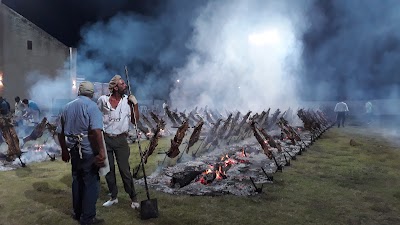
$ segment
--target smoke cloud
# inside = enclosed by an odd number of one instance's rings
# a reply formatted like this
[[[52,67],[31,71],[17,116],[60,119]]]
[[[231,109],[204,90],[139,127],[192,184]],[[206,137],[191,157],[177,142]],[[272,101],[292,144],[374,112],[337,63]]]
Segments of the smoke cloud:
[[[235,108],[261,110],[270,107],[284,107],[293,106],[298,101],[296,96],[297,90],[298,74],[301,70],[301,62],[300,58],[302,45],[298,38],[305,26],[303,25],[304,9],[309,1],[296,2],[290,1],[213,1],[201,9],[201,14],[193,21],[194,33],[190,41],[191,52],[185,66],[175,70],[176,83],[170,95],[172,100],[179,100],[179,107],[192,106],[197,104],[210,106],[214,108]]]
[[[397,24],[400,18],[399,12],[400,6],[396,0],[379,1],[369,0],[354,0],[350,1],[342,0],[334,1],[316,1],[309,10],[307,19],[309,26],[303,37],[304,51],[302,56],[304,63],[304,86],[312,86],[308,90],[304,88],[302,94],[303,98],[317,100],[325,99],[332,100],[346,99],[363,100],[385,98],[399,98],[398,86],[400,79],[398,75],[399,70],[398,63],[400,59],[400,32],[397,28]]]
[[[82,30],[83,41],[78,49],[78,75],[93,81],[108,82],[114,74],[122,74],[124,65],[128,65],[133,92],[141,99],[162,99],[170,101],[173,107],[193,108],[198,105],[218,108],[265,109],[269,107],[285,107],[297,103],[297,86],[302,63],[300,58],[302,49],[301,36],[305,28],[304,13],[311,1],[294,2],[290,1],[268,1],[260,0],[244,1],[237,0],[233,1],[170,1],[159,7],[156,14],[150,17],[129,13],[121,13],[107,21],[89,25]]]
[[[169,100],[173,107],[191,108],[197,105],[218,108],[264,109],[270,107],[281,107],[294,106],[298,100],[373,100],[399,97],[399,79],[397,63],[400,58],[400,32],[396,26],[399,16],[400,6],[396,0],[377,1],[373,0],[355,0],[315,1],[311,0],[289,1],[255,0],[185,1],[174,0],[158,2],[149,12],[148,4],[145,14],[122,12],[108,19],[85,26],[81,31],[82,41],[78,48],[78,76],[94,82],[107,82],[116,74],[124,75],[124,65],[128,66],[132,90],[139,100],[158,99]],[[104,1],[98,10],[100,14],[110,16]],[[30,93],[41,93],[41,85],[35,85]],[[64,78],[51,81],[54,87],[54,82],[64,82]]]

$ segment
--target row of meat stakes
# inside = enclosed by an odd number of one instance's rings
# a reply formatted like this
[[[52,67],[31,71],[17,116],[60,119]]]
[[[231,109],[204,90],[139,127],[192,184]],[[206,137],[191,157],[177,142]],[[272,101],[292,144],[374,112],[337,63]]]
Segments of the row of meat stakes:
[[[184,154],[189,154],[190,150],[195,144],[201,140],[196,149],[191,151],[192,158],[222,146],[241,141],[254,135],[266,155],[273,160],[273,155],[270,148],[277,148],[280,152],[285,150],[281,148],[280,143],[275,141],[274,138],[278,138],[282,140],[290,140],[293,145],[299,144],[306,146],[295,129],[304,129],[308,131],[312,134],[312,138],[316,138],[332,124],[330,117],[320,110],[303,109],[299,109],[296,116],[290,108],[283,113],[278,109],[270,116],[270,109],[252,115],[250,110],[244,115],[239,112],[226,112],[226,117],[214,110],[206,109],[208,108],[198,110],[197,107],[188,113],[175,111],[172,111],[166,106],[164,116],[158,115],[152,112],[146,114],[142,114],[138,124],[139,130],[146,135],[150,140],[149,144],[143,154],[144,162],[147,162],[148,157],[152,155],[158,144],[158,139],[162,136],[170,136],[174,135],[169,149],[165,153],[167,158],[175,158],[178,156],[178,163]],[[12,117],[0,117],[0,126],[3,138],[8,145],[8,150],[7,159],[12,160],[21,156],[21,151],[18,137],[15,131]],[[23,138],[24,143],[41,137],[47,129],[54,138],[56,125],[51,123],[45,118],[33,129],[30,135]],[[289,124],[289,121],[298,120],[299,117],[303,123],[301,127],[294,127]],[[279,136],[269,134],[269,132],[277,128],[281,130]],[[184,150],[181,152],[180,148],[186,135],[188,139],[185,143]],[[175,134],[170,131],[176,129]]]
[[[276,139],[285,140],[290,140],[291,144],[306,147],[297,130],[307,130],[311,135],[312,141],[320,135],[333,124],[332,117],[320,110],[302,109],[297,110],[296,116],[290,108],[283,113],[278,109],[270,116],[270,109],[252,115],[250,110],[244,115],[238,111],[234,113],[227,112],[225,117],[216,111],[205,109],[198,110],[196,108],[187,114],[184,112],[172,111],[167,107],[165,110],[165,116],[160,117],[151,112],[149,113],[154,122],[150,122],[146,115],[141,115],[142,119],[138,125],[139,129],[144,133],[153,133],[150,139],[150,143],[145,152],[144,156],[145,162],[149,156],[153,153],[157,145],[161,130],[168,135],[173,135],[167,127],[176,128],[176,132],[171,142],[170,148],[165,152],[166,157],[173,158],[178,157],[177,162],[180,162],[183,155],[190,153],[190,149],[198,142],[201,141],[191,152],[191,159],[200,155],[211,151],[218,147],[226,146],[232,143],[236,143],[254,136],[259,143],[264,153],[271,159],[275,159],[270,148],[276,148],[280,152],[286,151]],[[290,125],[289,121],[297,121],[301,124],[295,127]],[[183,141],[186,136],[185,146],[181,147]],[[280,130],[278,136],[275,130]],[[274,135],[270,134],[271,130]]]

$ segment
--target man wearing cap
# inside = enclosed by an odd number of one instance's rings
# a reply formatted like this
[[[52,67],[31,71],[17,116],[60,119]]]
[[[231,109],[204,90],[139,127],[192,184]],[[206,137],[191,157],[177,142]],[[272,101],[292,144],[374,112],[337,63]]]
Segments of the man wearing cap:
[[[130,123],[135,124],[135,117],[138,122],[139,116],[138,103],[134,95],[127,96],[126,93],[128,88],[125,82],[120,75],[115,75],[109,82],[110,95],[103,95],[98,99],[97,104],[103,114],[104,134],[110,169],[110,171],[106,176],[107,184],[112,197],[102,205],[108,207],[118,203],[118,191],[116,181],[114,157],[116,159],[125,190],[128,194],[131,200],[131,207],[134,209],[140,208],[138,203],[129,164],[130,148],[127,141],[127,137],[130,125]]]
[[[73,217],[75,220],[79,220],[81,225],[86,224],[98,224],[104,222],[104,220],[96,218],[96,204],[99,194],[100,185],[99,168],[105,166],[105,150],[103,142],[102,130],[103,126],[102,119],[102,115],[95,102],[91,100],[94,93],[94,87],[91,82],[85,81],[80,84],[78,91],[78,97],[66,105],[60,115],[60,123],[57,127],[57,131],[60,145],[62,150],[62,160],[68,163],[71,159],[72,171],[72,188],[73,208],[74,212]]]

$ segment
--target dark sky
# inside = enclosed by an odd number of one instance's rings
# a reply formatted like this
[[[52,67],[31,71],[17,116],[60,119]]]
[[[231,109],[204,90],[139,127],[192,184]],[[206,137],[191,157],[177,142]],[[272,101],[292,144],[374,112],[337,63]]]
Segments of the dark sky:
[[[76,47],[81,39],[80,34],[80,29],[85,25],[102,20],[107,20],[119,12],[133,12],[144,15],[151,16],[153,12],[160,5],[159,0],[79,0],[3,0],[2,2],[19,13],[50,34],[55,37],[69,47]]]
[[[248,28],[259,22],[261,17],[265,15],[282,14],[292,21],[298,39],[301,43],[301,65],[294,71],[298,94],[302,99],[311,100],[369,99],[398,98],[400,94],[400,31],[398,27],[400,19],[400,5],[398,0],[379,1],[375,0],[234,0],[207,1],[203,0],[74,0],[3,0],[4,3],[21,14],[68,46],[77,47],[84,59],[80,68],[84,74],[94,74],[92,79],[103,77],[106,81],[108,76],[98,76],[99,71],[107,70],[108,74],[118,72],[125,64],[129,64],[137,76],[135,81],[147,84],[153,95],[164,96],[170,91],[170,84],[185,73],[202,74],[193,62],[200,63],[205,67],[211,68],[208,64],[226,57],[226,54],[218,58],[214,50],[229,42],[232,35],[241,35],[234,32],[225,37],[223,33],[241,12]],[[221,74],[231,70],[238,73],[243,69],[248,70],[251,66],[239,68],[234,64],[220,70]],[[240,11],[247,8],[253,12]],[[219,33],[221,39],[212,35]],[[143,95],[148,94],[148,90],[143,91]],[[152,88],[157,83],[159,88]],[[209,37],[210,42],[203,41]],[[242,8],[241,4],[249,4]],[[218,50],[225,51],[226,47]],[[196,92],[195,96],[202,95]],[[219,45],[214,45],[222,40]],[[194,56],[198,61],[193,61]],[[236,10],[235,4],[239,5]]]

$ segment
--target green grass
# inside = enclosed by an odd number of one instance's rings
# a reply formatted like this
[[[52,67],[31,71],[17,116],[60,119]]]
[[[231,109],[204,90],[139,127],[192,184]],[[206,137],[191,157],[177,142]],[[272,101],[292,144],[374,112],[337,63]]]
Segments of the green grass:
[[[218,224],[320,224],[374,224],[385,225],[400,224],[400,147],[382,138],[377,134],[368,133],[368,127],[348,127],[344,128],[334,128],[323,134],[319,140],[293,162],[290,167],[285,167],[282,173],[274,174],[274,184],[264,185],[263,193],[249,197],[227,196],[212,197],[192,196],[175,196],[151,190],[151,198],[158,199],[160,218],[140,221],[138,211],[130,209],[128,196],[123,189],[121,181],[118,177],[120,203],[110,208],[104,208],[100,205],[108,199],[104,177],[101,178],[101,191],[97,209],[99,217],[104,218],[107,224],[162,224],[166,225],[185,224],[195,225]],[[71,209],[71,184],[70,165],[58,160],[54,162],[35,163],[12,171],[0,172],[0,225],[51,224],[78,224],[69,217]],[[155,169],[158,161],[162,161],[163,155],[153,154],[146,168],[150,174]],[[137,144],[132,144],[131,167],[138,165],[138,151]],[[158,151],[166,151],[169,145],[169,138],[160,140]],[[144,187],[136,186],[140,200],[145,199]],[[357,142],[356,146],[350,146],[350,138]],[[147,146],[147,142],[142,142],[143,149]]]

